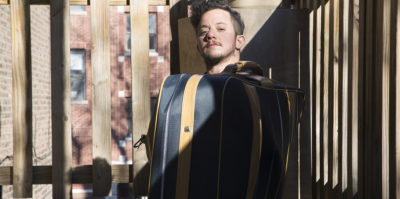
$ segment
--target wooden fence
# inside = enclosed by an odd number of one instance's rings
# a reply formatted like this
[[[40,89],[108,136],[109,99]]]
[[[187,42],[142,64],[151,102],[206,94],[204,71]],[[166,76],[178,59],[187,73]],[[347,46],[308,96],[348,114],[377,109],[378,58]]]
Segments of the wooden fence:
[[[399,29],[400,5],[397,0],[298,0],[291,8],[296,9],[309,8],[310,97],[311,147],[312,192],[313,198],[400,198],[400,151],[400,100],[400,59],[396,59],[400,51]],[[53,198],[70,198],[71,183],[93,183],[94,195],[108,195],[112,182],[132,182],[134,174],[140,166],[133,157],[133,165],[111,165],[110,128],[109,74],[102,71],[109,71],[108,5],[126,5],[130,2],[131,10],[132,46],[143,46],[132,52],[132,89],[148,91],[148,78],[144,78],[148,73],[148,41],[145,37],[138,39],[137,35],[145,35],[148,28],[146,0],[113,0],[91,1],[93,69],[93,78],[93,127],[99,129],[93,129],[93,165],[71,167],[71,150],[69,76],[69,4],[88,5],[88,0],[60,0],[56,1],[44,0],[0,0],[0,4],[9,4],[11,8],[13,59],[14,167],[0,167],[0,185],[13,185],[15,197],[32,197],[32,184],[53,184]],[[53,144],[53,166],[32,166],[32,157],[31,82],[29,8],[30,4],[51,4],[51,32],[52,120]],[[138,95],[132,94],[133,99],[132,112],[149,113],[148,97],[142,94],[148,92],[137,92]],[[133,119],[138,127],[134,129],[134,142],[145,131],[150,116],[145,114]],[[171,65],[180,58],[174,58],[178,51],[171,42]],[[148,4],[157,5],[167,5],[165,0],[147,0]],[[172,11],[171,16],[174,20],[186,16]],[[178,24],[171,23],[172,39],[176,40],[174,28]],[[180,1],[172,0],[168,2],[170,7]],[[238,4],[249,1],[232,1]],[[181,14],[186,12],[186,7],[182,8]]]
[[[399,54],[400,50],[399,31],[400,3],[396,0],[311,0],[298,2],[296,8],[310,8],[310,39],[310,88],[312,147],[312,164],[313,198],[400,198],[400,61]]]
[[[141,133],[146,132],[150,116],[150,107],[149,78],[149,52],[148,29],[148,5],[166,5],[166,0],[112,0],[90,1],[91,9],[92,70],[93,82],[92,89],[93,101],[92,106],[93,122],[93,165],[72,167],[71,119],[69,71],[70,59],[70,37],[69,5],[88,5],[89,1],[85,0],[59,0],[55,1],[45,0],[0,0],[0,4],[9,5],[11,13],[13,93],[13,156],[14,162],[12,167],[0,167],[0,185],[13,185],[13,193],[15,198],[27,198],[32,197],[32,184],[53,184],[53,198],[71,198],[71,183],[86,183],[93,184],[93,196],[105,196],[110,194],[112,182],[128,183],[133,181],[133,174],[142,166],[140,162],[136,163],[136,155],[144,152],[133,152],[133,165],[111,165],[111,148],[110,59],[109,20],[109,5],[127,5],[130,1],[131,33],[131,45],[136,47],[132,54],[132,87],[136,92],[132,96],[132,112],[140,112],[139,117],[133,117],[135,124],[133,135],[133,140],[138,140]],[[30,12],[30,5],[42,5],[50,5],[51,47],[52,134],[52,166],[32,166],[32,88],[31,65]]]

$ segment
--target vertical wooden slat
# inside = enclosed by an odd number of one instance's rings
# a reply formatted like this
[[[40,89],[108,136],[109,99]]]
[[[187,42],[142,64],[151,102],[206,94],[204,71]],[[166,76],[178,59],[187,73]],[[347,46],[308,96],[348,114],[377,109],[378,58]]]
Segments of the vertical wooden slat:
[[[351,25],[352,35],[350,35],[352,42],[352,52],[351,56],[352,60],[352,70],[351,83],[352,87],[351,97],[352,99],[351,104],[352,108],[351,123],[351,174],[351,196],[354,196],[358,191],[358,164],[359,156],[358,149],[359,115],[359,111],[360,104],[358,95],[361,89],[359,89],[359,77],[361,73],[359,70],[359,63],[360,58],[359,53],[362,49],[359,44],[361,38],[364,38],[359,34],[362,34],[362,30],[360,33],[360,7],[359,0],[353,0],[353,4],[350,4],[352,20],[351,21]]]
[[[321,159],[322,156],[321,151],[321,142],[322,144],[321,137],[321,98],[322,100],[321,91],[321,68],[322,64],[321,59],[322,52],[321,39],[322,33],[321,35],[322,21],[322,13],[321,15],[322,6],[317,6],[317,0],[314,0],[314,9],[316,9],[316,17],[315,21],[316,26],[315,41],[316,50],[315,55],[316,53],[315,64],[315,121],[315,177],[315,182],[317,183],[315,186],[314,197],[319,198],[319,193],[321,181],[322,162]]]
[[[349,109],[348,102],[349,86],[348,82],[349,78],[349,35],[350,37],[349,30],[349,1],[343,1],[343,58],[342,75],[343,73],[342,82],[342,140],[342,164],[340,165],[342,169],[341,182],[342,192],[346,191],[348,186],[348,172],[349,166],[348,168],[349,163],[348,158],[348,121]]]
[[[131,0],[130,10],[131,16],[131,40],[132,52],[131,56],[132,78],[132,123],[134,126],[132,134],[133,136],[133,144],[140,139],[141,134],[145,134],[147,131],[150,119],[150,98],[149,81],[150,77],[149,72],[149,17],[147,1],[145,0]],[[133,157],[134,191],[135,195],[143,195],[147,193],[147,176],[137,176],[144,168],[147,162],[147,160],[145,148],[144,145],[137,149],[133,147]]]
[[[109,194],[111,189],[111,102],[110,79],[110,47],[109,24],[109,0],[104,0],[100,1],[91,1],[91,24],[92,60],[92,121],[93,131],[92,135],[93,143],[93,196],[104,196]]]
[[[339,53],[339,0],[331,0],[333,8],[333,38],[333,61],[332,59],[333,65],[333,86],[333,113],[332,146],[333,146],[332,151],[332,189],[336,187],[338,183],[338,163],[339,165],[338,158],[339,160],[338,151],[339,117],[339,58],[340,60]]]
[[[30,8],[29,1],[25,0],[14,0],[10,2],[11,14],[12,49],[12,65],[13,87],[13,149],[14,157],[13,180],[13,194],[15,198],[21,198],[32,197],[32,98],[31,55],[30,22]]]
[[[397,12],[397,5],[398,1],[390,1],[390,34],[389,32],[390,40],[390,57],[389,78],[390,76],[389,85],[389,130],[388,142],[389,148],[389,173],[388,178],[389,194],[389,198],[396,198],[396,179],[397,181],[396,174],[396,112],[391,110],[396,110],[396,58],[397,60],[396,53],[396,42]]]
[[[323,179],[323,183],[325,186],[328,182],[328,142],[329,142],[328,138],[328,134],[329,128],[328,130],[329,118],[329,81],[329,51],[330,49],[329,44],[330,36],[329,38],[330,28],[329,24],[330,8],[330,2],[325,2],[324,9],[324,23],[323,21],[324,29],[323,33],[324,35],[324,48],[323,79],[323,90],[322,94],[323,98],[323,150],[323,173],[324,171]]]
[[[390,95],[389,91],[390,87],[390,46],[391,46],[390,42],[391,8],[391,0],[382,0],[383,5],[382,22],[383,27],[382,32],[382,66],[382,92],[381,96],[382,100],[382,136],[382,198],[389,198],[389,124],[390,102]]]
[[[309,49],[310,47],[309,69],[310,85],[309,90],[310,88],[310,95],[309,93],[310,99],[310,122],[311,144],[310,148],[311,160],[311,197],[315,198],[315,192],[316,186],[315,188],[316,180],[315,182],[316,170],[316,152],[315,154],[316,146],[315,125],[316,121],[315,116],[315,86],[316,78],[315,80],[316,66],[316,14],[316,10],[314,6],[314,0],[309,0],[310,11],[311,10],[309,21],[310,26],[309,27],[309,36],[310,42]]]
[[[51,31],[51,66],[52,116],[52,168],[53,198],[71,198],[72,191],[71,186],[72,156],[71,123],[70,77],[70,37],[69,4],[69,0],[50,1]]]
[[[396,125],[395,129],[396,139],[396,176],[396,198],[400,198],[400,3],[398,0],[397,5],[397,13],[396,40],[396,91],[395,95],[396,103]]]
[[[379,52],[376,40],[378,39],[377,31],[375,27],[381,25],[376,23],[375,10],[379,6],[380,2],[376,6],[374,0],[366,0],[365,2],[365,39],[364,76],[362,88],[364,92],[363,96],[364,100],[363,109],[363,114],[364,119],[361,126],[364,128],[360,132],[360,139],[358,139],[364,143],[360,143],[361,148],[360,152],[362,159],[362,166],[363,168],[360,174],[361,179],[360,192],[360,198],[381,198],[381,178],[380,178],[381,170],[377,170],[377,164],[380,164],[375,162],[378,154],[381,154],[380,150],[381,140],[374,140],[379,137],[373,135],[382,129],[379,128],[375,129],[377,127],[377,123],[381,122],[380,113],[376,112],[375,108],[379,106],[381,100],[380,96],[375,96],[374,92],[380,83],[381,82],[373,77],[381,78],[376,72],[380,71],[377,68],[379,63],[374,56]]]

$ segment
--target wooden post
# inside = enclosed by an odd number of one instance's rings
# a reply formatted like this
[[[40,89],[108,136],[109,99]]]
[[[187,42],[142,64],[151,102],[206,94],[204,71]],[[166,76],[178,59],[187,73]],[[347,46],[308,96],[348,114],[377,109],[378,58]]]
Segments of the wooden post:
[[[52,118],[52,168],[53,198],[57,198],[64,199],[71,198],[71,180],[72,164],[71,119],[70,81],[70,32],[69,9],[69,0],[62,0],[58,1],[50,1],[51,31],[51,64]]]
[[[149,65],[149,20],[148,5],[146,0],[131,0],[130,10],[131,16],[131,44],[132,48],[131,55],[132,81],[132,115],[133,133],[132,131],[133,139],[132,146],[139,140],[142,134],[146,134],[147,132],[150,119],[150,93],[149,86],[150,82]],[[147,161],[145,146],[142,145],[138,148],[133,148],[132,158],[133,162],[133,168],[134,182],[133,184],[135,196],[143,195],[147,194],[148,179],[148,175],[143,175],[139,174],[147,172],[145,168]]]
[[[93,133],[92,131],[93,147],[93,196],[102,196],[109,195],[111,190],[111,101],[110,78],[110,47],[109,24],[109,0],[96,1],[91,1],[91,30],[92,52],[92,119]]]
[[[32,197],[32,82],[31,55],[30,22],[30,5],[28,0],[14,0],[10,2],[11,14],[12,49],[13,81],[13,143],[14,157],[13,180],[13,194],[15,198],[21,198]]]

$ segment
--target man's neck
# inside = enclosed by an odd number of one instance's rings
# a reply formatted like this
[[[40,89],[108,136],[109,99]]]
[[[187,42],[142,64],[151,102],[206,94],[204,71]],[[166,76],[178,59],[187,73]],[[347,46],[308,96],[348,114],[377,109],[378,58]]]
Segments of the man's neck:
[[[226,66],[230,64],[234,64],[240,60],[239,57],[240,56],[232,56],[227,59],[222,60],[216,64],[212,65],[208,65],[207,68],[208,69],[207,73],[210,74],[218,74],[222,72],[225,68]]]

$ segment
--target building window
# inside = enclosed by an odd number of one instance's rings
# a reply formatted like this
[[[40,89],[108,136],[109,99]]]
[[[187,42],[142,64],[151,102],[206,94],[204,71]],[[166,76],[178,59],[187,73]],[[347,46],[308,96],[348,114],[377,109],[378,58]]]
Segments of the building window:
[[[149,13],[149,49],[150,53],[156,53],[157,51],[157,14],[155,13]],[[127,25],[126,23],[127,30],[126,41],[127,41],[126,45],[127,47],[127,51],[130,52],[131,48],[131,37],[130,28],[131,30],[130,23],[130,17],[128,14],[127,19]]]
[[[86,100],[86,74],[85,67],[86,63],[85,50],[83,49],[72,49],[70,53],[70,72],[71,94],[71,100],[74,101],[82,101]]]
[[[156,52],[157,46],[157,33],[156,29],[157,25],[156,21],[156,13],[150,13],[149,16],[149,39],[150,43],[149,47],[150,51],[152,51]]]
[[[80,15],[84,15],[88,14],[86,12],[86,6],[84,5],[71,5],[70,8],[70,14]]]

